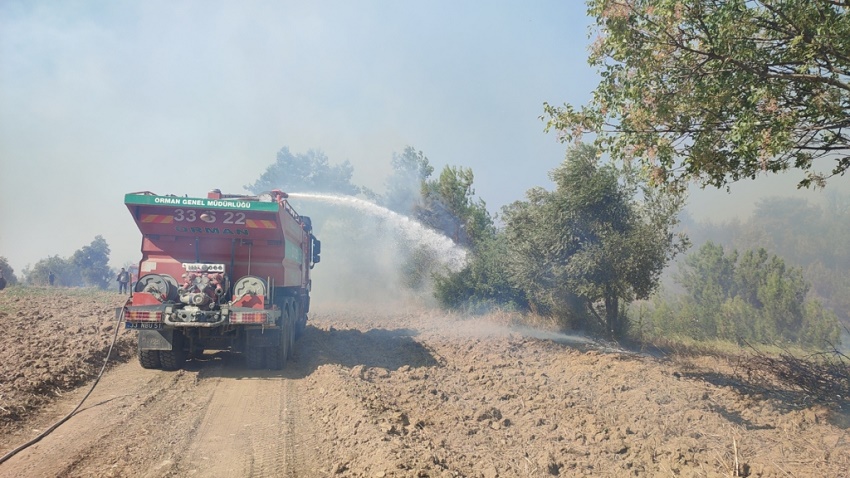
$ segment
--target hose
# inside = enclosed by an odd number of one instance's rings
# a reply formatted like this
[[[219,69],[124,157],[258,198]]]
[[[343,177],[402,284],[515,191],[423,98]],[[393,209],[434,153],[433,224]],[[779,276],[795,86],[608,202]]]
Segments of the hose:
[[[89,390],[79,403],[71,412],[40,434],[27,442],[12,450],[0,458],[0,465],[20,452],[40,441],[76,414],[86,400],[91,394],[101,379],[109,362],[112,352],[117,341],[118,334],[120,330],[120,324],[123,319],[125,309],[122,307],[121,312],[118,317],[114,335],[102,367],[95,380],[92,384]]]

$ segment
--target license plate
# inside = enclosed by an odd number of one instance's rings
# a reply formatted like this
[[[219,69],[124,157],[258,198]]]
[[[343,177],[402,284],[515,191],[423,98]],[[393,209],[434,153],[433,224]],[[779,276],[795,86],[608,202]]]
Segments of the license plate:
[[[143,323],[125,322],[125,329],[164,329],[164,323]]]

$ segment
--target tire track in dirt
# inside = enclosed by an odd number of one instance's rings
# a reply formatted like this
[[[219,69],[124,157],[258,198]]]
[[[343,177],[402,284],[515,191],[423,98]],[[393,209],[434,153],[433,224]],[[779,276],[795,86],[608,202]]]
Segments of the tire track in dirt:
[[[283,443],[282,392],[282,378],[279,372],[253,371],[250,376],[241,376],[244,371],[233,368],[222,368],[217,376],[200,379],[204,389],[210,394],[210,400],[197,432],[178,466],[178,470],[188,476],[220,477],[243,476],[274,476],[285,469],[282,449]]]
[[[306,404],[300,393],[306,383],[303,379],[297,380],[289,378],[283,381],[284,394],[284,403],[281,408],[283,428],[285,472],[282,476],[293,478],[308,478],[316,474],[310,465],[314,463],[313,459],[317,449],[315,445],[315,432],[309,419],[305,417]]]
[[[199,375],[199,395],[206,394],[211,398],[188,448],[174,468],[176,476],[229,477],[313,476],[309,469],[309,446],[305,446],[307,433],[299,392],[303,384],[303,375],[291,360],[284,371],[246,370],[240,360],[236,359],[231,363]]]
[[[305,368],[290,360],[285,371],[247,370],[239,354],[206,354],[203,360],[188,363],[184,369],[173,373],[142,369],[136,361],[118,366],[107,373],[81,410],[72,418],[38,443],[0,465],[0,478],[25,476],[106,477],[142,476],[147,477],[197,476],[294,477],[315,477],[310,419],[305,418],[299,391],[304,386]],[[77,404],[88,389],[83,388],[68,394],[14,435],[0,438],[0,453],[5,453],[54,423]]]

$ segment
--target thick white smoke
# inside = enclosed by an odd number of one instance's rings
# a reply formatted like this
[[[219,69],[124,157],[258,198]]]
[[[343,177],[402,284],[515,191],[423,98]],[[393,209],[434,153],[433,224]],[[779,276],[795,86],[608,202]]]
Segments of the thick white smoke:
[[[315,301],[368,305],[393,304],[431,298],[428,280],[414,288],[410,287],[410,270],[406,271],[416,255],[427,258],[429,270],[459,271],[465,264],[467,252],[447,237],[426,227],[417,221],[365,200],[349,196],[309,193],[289,193],[290,201],[298,212],[311,217],[315,234],[322,243],[321,261],[313,271],[313,289],[311,294]]]

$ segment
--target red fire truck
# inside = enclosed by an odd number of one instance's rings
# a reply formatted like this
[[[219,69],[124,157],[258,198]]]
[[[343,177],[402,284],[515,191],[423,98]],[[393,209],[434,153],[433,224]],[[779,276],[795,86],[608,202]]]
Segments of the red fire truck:
[[[304,330],[310,305],[311,269],[320,259],[320,242],[313,234],[310,218],[297,214],[287,201],[287,193],[277,190],[255,196],[226,194],[214,189],[204,198],[137,192],[125,195],[125,203],[142,235],[138,276],[122,312],[126,328],[138,330],[138,357],[143,368],[179,370],[187,358],[198,357],[205,350],[230,350],[243,353],[248,367],[281,369],[292,352],[295,340]]]

